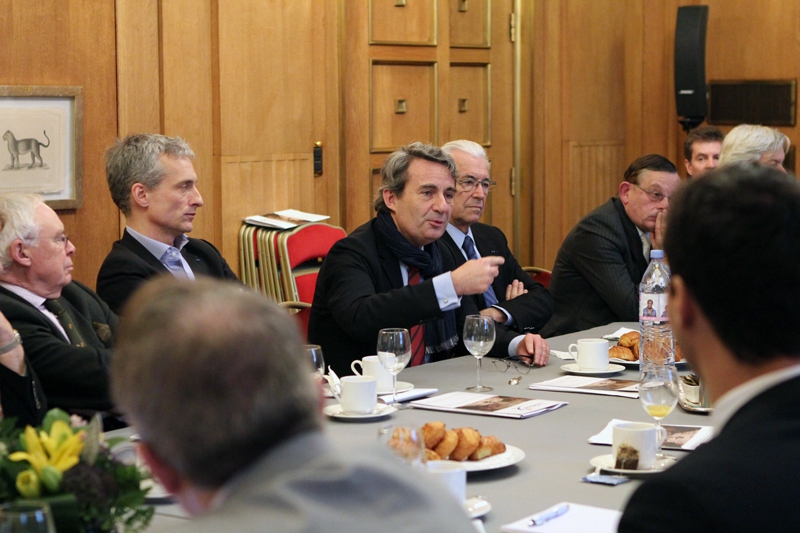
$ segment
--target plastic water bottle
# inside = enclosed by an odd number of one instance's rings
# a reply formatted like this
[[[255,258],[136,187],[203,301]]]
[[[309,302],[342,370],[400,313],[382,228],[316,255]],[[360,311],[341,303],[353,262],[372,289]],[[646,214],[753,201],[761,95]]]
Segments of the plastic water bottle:
[[[670,269],[663,261],[664,255],[663,250],[651,250],[650,255],[651,260],[639,286],[639,318],[641,334],[640,347],[640,370],[649,364],[664,365],[671,365],[675,363],[673,334],[667,314],[668,298],[667,292],[670,281]]]

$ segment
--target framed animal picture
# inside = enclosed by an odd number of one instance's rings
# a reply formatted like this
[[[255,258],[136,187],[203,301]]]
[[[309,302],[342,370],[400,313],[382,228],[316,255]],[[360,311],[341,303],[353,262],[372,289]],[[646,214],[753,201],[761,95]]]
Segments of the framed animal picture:
[[[2,135],[2,147],[0,151],[0,193],[10,191],[40,194],[49,206],[55,209],[76,209],[82,206],[82,87],[64,86],[0,86],[0,131]]]

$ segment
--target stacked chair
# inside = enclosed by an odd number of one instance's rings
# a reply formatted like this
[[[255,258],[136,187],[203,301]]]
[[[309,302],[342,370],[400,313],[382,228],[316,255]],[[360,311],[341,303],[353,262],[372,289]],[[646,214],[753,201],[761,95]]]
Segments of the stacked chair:
[[[526,272],[536,281],[542,284],[545,288],[549,288],[552,272],[543,268],[531,266],[526,266],[522,268]]]

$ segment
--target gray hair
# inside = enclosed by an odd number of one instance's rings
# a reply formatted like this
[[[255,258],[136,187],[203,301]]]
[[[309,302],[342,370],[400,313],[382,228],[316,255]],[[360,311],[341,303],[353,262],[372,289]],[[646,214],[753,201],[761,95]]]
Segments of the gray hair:
[[[719,162],[719,166],[734,164],[757,164],[761,156],[766,153],[774,152],[782,148],[786,153],[791,145],[789,138],[781,132],[775,129],[759,125],[742,124],[733,128],[725,137],[722,144]]]
[[[217,488],[265,454],[271,448],[300,433],[321,429],[317,389],[311,379],[312,367],[305,359],[299,330],[293,318],[271,301],[238,285],[209,278],[188,282],[168,275],[144,285],[126,305],[111,370],[112,393],[116,402],[141,434],[143,440],[159,457],[193,484],[208,488]]]
[[[132,134],[121,140],[117,139],[114,145],[106,151],[106,172],[109,189],[113,200],[120,210],[127,216],[131,211],[130,195],[133,184],[140,183],[150,190],[158,186],[165,175],[165,170],[158,158],[163,154],[176,158],[185,158],[194,159],[195,155],[186,141],[179,137],[172,137],[156,134]]]
[[[481,158],[485,160],[489,168],[491,168],[491,164],[484,148],[480,144],[470,140],[463,140],[450,141],[441,147],[444,152],[452,157],[453,151],[458,150],[476,158]]]
[[[381,169],[381,183],[373,204],[374,210],[388,212],[383,197],[383,191],[387,190],[395,193],[398,197],[402,196],[406,184],[409,178],[408,169],[413,159],[422,159],[446,166],[454,180],[456,179],[456,168],[451,156],[447,154],[440,148],[433,145],[418,142],[414,142],[399,149],[388,156]]]
[[[11,243],[17,239],[32,241],[38,237],[41,227],[35,222],[35,209],[43,203],[41,196],[33,194],[15,193],[0,194],[0,265],[5,270],[14,263],[10,253]]]

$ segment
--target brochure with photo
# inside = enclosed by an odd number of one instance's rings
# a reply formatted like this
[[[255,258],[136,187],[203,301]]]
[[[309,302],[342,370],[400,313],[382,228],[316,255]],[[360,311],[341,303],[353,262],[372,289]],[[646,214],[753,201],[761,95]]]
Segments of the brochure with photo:
[[[684,450],[694,450],[700,445],[710,440],[713,435],[713,428],[710,426],[701,426],[662,424],[662,426],[667,432],[667,436],[665,441],[662,446],[663,449]],[[601,432],[589,438],[589,443],[603,445],[612,445],[613,425],[624,420],[612,419]]]
[[[565,376],[545,381],[531,384],[529,388],[533,390],[537,390],[561,392],[571,392],[617,396],[631,398],[638,398],[638,390],[639,382],[635,380],[597,378],[580,376]]]
[[[256,215],[247,217],[243,220],[248,224],[280,229],[291,229],[303,224],[325,220],[331,218],[328,216],[304,212],[292,209],[279,211],[262,215]]]
[[[452,392],[433,397],[411,402],[414,407],[425,409],[512,418],[528,418],[564,407],[568,402],[561,402],[476,393],[462,392]]]

